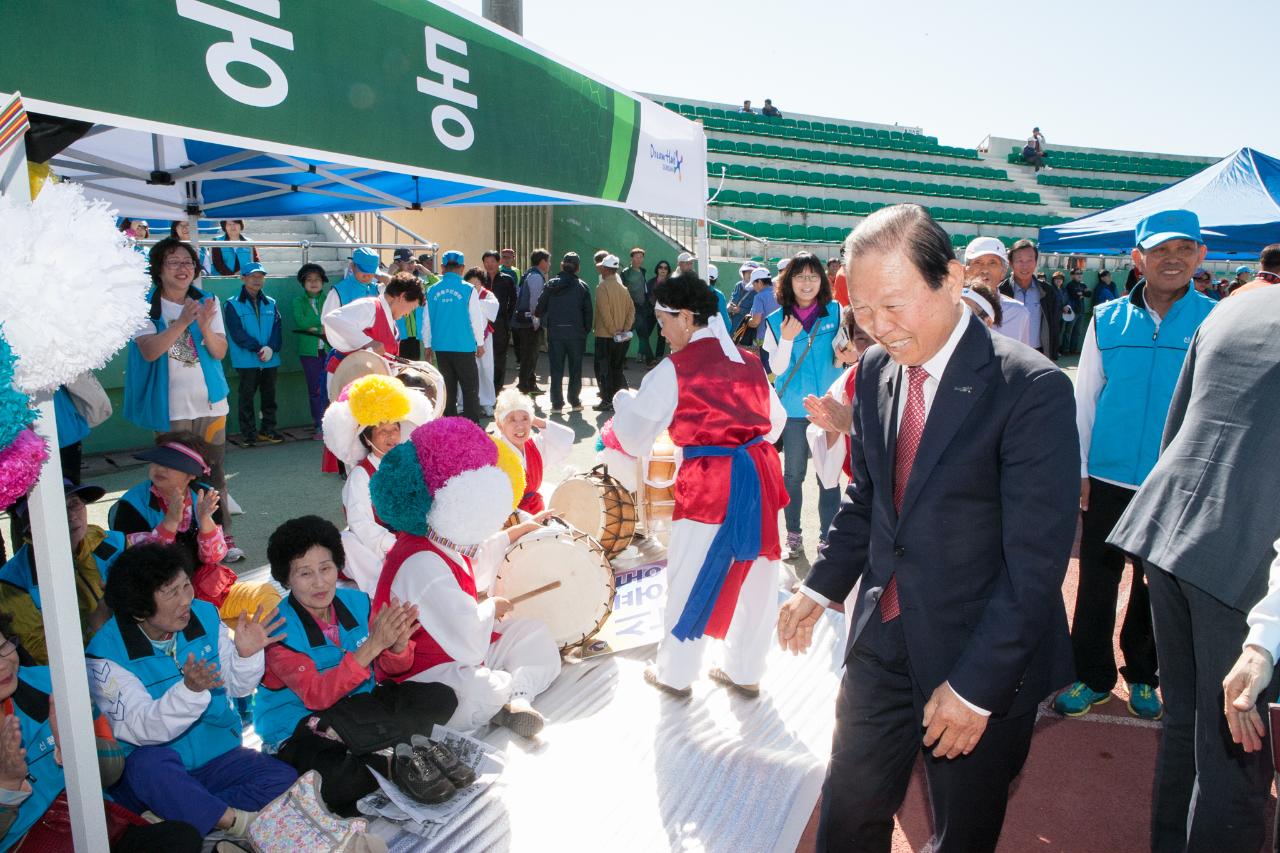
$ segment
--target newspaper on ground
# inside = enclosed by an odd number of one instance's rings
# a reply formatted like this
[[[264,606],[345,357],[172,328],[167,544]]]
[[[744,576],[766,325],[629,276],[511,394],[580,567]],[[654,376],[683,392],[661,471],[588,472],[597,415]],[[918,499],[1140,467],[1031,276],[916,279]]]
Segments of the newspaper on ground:
[[[423,838],[432,838],[449,819],[477,797],[500,776],[503,766],[501,755],[492,747],[464,734],[436,725],[431,735],[432,739],[447,746],[462,763],[474,770],[477,776],[476,781],[458,792],[444,803],[429,805],[417,802],[404,793],[396,784],[370,768],[379,785],[379,789],[363,798],[357,806],[360,812],[371,817],[381,817],[401,824],[403,828]]]

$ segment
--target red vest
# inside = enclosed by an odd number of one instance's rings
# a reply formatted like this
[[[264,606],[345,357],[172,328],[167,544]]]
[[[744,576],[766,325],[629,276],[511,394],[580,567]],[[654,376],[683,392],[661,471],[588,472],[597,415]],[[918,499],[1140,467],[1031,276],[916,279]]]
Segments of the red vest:
[[[744,363],[739,365],[724,356],[716,339],[702,339],[691,343],[670,357],[677,373],[678,399],[675,414],[668,429],[673,443],[680,447],[709,445],[735,447],[768,434],[770,430],[770,386],[757,356],[743,349]],[[722,524],[728,502],[731,462],[729,457],[709,457],[685,460],[680,467],[674,488],[675,506],[673,517],[711,524]],[[772,443],[760,442],[749,450],[760,477],[763,520],[762,556],[778,559],[777,513],[787,502],[779,457]]]
[[[525,491],[517,508],[531,514],[537,514],[545,509],[545,503],[539,492],[543,479],[543,460],[541,454],[531,437],[524,445],[524,467],[526,479]]]
[[[474,576],[469,559],[464,556],[461,565],[445,554],[441,548],[426,538],[403,533],[398,534],[396,543],[388,553],[373,598],[371,617],[390,602],[392,585],[405,561],[415,554],[426,552],[434,553],[448,566],[460,588],[473,598],[478,598]],[[453,658],[449,656],[436,640],[429,635],[420,623],[412,635],[414,654],[413,663],[406,672],[390,677],[396,681],[404,681],[419,673],[441,664],[453,662]],[[499,635],[495,632],[491,637],[491,642]]]
[[[373,324],[363,330],[372,340],[383,345],[388,356],[399,356],[399,341],[395,324],[389,320],[379,297],[375,309]]]
[[[857,369],[858,365],[855,363],[849,370],[845,383],[844,389],[847,402],[852,407],[854,401]],[[846,450],[845,458],[842,465],[842,469],[846,476],[852,479],[851,462],[851,445],[852,437],[847,435],[844,439]]]

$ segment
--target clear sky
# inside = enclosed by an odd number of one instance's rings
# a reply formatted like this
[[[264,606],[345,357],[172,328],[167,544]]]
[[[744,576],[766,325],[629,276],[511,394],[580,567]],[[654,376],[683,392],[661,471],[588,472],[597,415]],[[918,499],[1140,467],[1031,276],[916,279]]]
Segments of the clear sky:
[[[1246,145],[1280,157],[1280,44],[1280,0],[855,0],[524,0],[525,37],[558,55],[625,88],[734,104],[749,96],[757,107],[767,96],[782,110],[879,123],[918,125],[945,144],[973,147],[988,134],[1024,138],[1038,124],[1052,143],[1200,155],[1223,155]],[[461,6],[480,15],[482,0],[455,0]]]

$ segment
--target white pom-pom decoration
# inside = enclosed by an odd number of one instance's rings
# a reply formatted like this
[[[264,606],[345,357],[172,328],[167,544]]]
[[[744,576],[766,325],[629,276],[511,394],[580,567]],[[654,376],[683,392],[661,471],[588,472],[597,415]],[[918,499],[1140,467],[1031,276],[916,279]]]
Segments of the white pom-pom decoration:
[[[495,466],[487,466],[455,475],[436,491],[427,518],[428,526],[445,538],[464,546],[477,545],[501,529],[510,514],[512,484],[507,475]]]
[[[80,185],[49,182],[30,204],[10,196],[0,197],[0,319],[6,337],[19,358],[15,371],[14,385],[28,393],[53,390],[87,371],[102,368],[148,321],[146,296],[150,287],[145,258],[131,247],[127,237],[116,229],[114,214],[103,201],[87,202]]]
[[[357,422],[346,399],[330,403],[323,416],[322,423],[325,447],[348,467],[354,467],[368,455],[368,450],[358,437],[364,428]],[[415,428],[433,419],[433,409],[430,400],[417,390],[409,390],[410,415],[401,422],[401,442],[407,441]]]

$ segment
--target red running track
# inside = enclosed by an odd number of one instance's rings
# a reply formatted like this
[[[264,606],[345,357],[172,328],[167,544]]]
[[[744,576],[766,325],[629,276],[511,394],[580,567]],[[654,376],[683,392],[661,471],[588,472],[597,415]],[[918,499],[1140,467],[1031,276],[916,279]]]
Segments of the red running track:
[[[1159,724],[1136,719],[1127,712],[1125,687],[1121,682],[1110,701],[1078,719],[1063,718],[1051,711],[1041,714],[1025,769],[1013,787],[998,853],[1145,853],[1149,848],[1149,824]],[[932,833],[922,763],[918,762],[903,806],[896,818],[892,853],[911,853],[922,848]],[[1078,537],[1063,588],[1068,618],[1073,614],[1078,580]],[[816,807],[796,852],[809,853],[815,849],[818,811]],[[1120,611],[1117,619],[1115,653],[1120,662],[1118,634],[1124,604],[1128,599],[1131,571],[1127,567],[1118,596]],[[1269,827],[1276,802],[1274,788],[1267,819]]]

